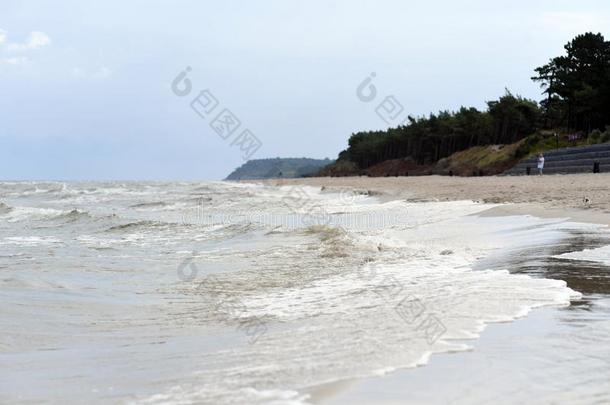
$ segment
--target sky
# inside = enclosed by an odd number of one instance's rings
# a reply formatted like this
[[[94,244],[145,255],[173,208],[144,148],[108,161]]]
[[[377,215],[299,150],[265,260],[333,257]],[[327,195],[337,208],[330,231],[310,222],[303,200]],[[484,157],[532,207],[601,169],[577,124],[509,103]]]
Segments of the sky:
[[[563,45],[579,33],[594,31],[610,37],[610,3],[605,0],[555,0],[492,2],[488,0],[440,1],[368,0],[262,0],[256,1],[116,0],[94,1],[72,0],[0,0],[0,180],[219,180],[250,158],[299,157],[336,158],[353,132],[382,129],[398,125],[408,114],[417,116],[471,105],[484,110],[486,101],[500,97],[506,90],[540,101],[540,88],[530,80],[534,68],[563,53]]]

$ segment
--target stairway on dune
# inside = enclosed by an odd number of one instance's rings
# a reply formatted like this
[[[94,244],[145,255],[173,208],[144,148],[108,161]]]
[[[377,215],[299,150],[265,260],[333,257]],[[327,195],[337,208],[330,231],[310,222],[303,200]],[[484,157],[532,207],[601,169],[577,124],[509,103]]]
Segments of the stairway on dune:
[[[601,144],[573,147],[551,150],[544,153],[545,161],[544,170],[544,174],[594,173],[594,163],[599,163],[599,172],[610,172],[610,142]],[[504,173],[506,175],[526,175],[528,166],[533,174],[538,174],[537,163],[538,157],[535,155],[521,161],[515,166]]]

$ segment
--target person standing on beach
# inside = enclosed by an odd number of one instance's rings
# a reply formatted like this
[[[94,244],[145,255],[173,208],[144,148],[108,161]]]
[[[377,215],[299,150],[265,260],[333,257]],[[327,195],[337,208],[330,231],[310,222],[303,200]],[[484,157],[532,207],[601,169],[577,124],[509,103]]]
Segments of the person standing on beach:
[[[545,161],[545,159],[542,153],[540,153],[538,157],[538,162],[537,167],[539,171],[539,175],[542,175]]]

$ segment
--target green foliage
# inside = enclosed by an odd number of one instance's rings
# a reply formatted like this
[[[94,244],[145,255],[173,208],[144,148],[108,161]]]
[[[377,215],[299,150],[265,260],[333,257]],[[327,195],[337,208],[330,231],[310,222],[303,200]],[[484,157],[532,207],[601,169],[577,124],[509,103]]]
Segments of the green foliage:
[[[601,134],[600,139],[600,143],[603,143],[610,142],[610,126],[607,126],[605,132]]]
[[[598,130],[594,130],[587,136],[575,141],[570,139],[568,133],[561,133],[556,137],[554,131],[540,131],[530,136],[523,140],[515,152],[515,158],[520,159],[553,149],[587,145],[592,144],[596,144],[610,141],[610,131],[602,132]]]
[[[324,167],[333,163],[333,161],[326,159],[322,160],[303,158],[275,158],[271,159],[262,159],[250,160],[235,170],[225,180],[267,179],[265,178],[288,178],[303,177],[312,175]]]
[[[478,146],[462,151],[456,153],[447,158],[440,160],[436,165],[433,171],[438,174],[446,175],[451,171],[454,175],[469,176],[473,174],[482,172],[486,175],[492,175],[501,173],[513,166],[516,162],[515,153],[525,140],[522,140],[510,145],[498,145]]]
[[[600,130],[596,129],[589,134],[588,138],[591,142],[590,143],[594,144],[599,142],[601,138],[602,133]]]
[[[539,134],[534,134],[525,139],[515,152],[515,156],[518,160],[533,153],[532,151],[535,150],[540,143],[542,138]]]
[[[567,54],[551,59],[549,63],[536,69],[537,76],[531,78],[540,83],[547,97],[542,103],[545,113],[545,122],[547,126],[562,126],[576,130],[590,131],[594,129],[603,129],[610,121],[610,43],[600,34],[586,33],[575,38],[564,47]]]
[[[507,89],[506,94],[497,101],[488,102],[489,111],[494,123],[494,134],[502,140],[502,143],[512,143],[520,139],[525,135],[530,134],[536,130],[540,121],[541,116],[541,112],[536,102],[519,97],[514,97]]]
[[[600,132],[610,121],[610,43],[600,34],[587,33],[578,36],[565,45],[565,55],[554,58],[547,64],[535,70],[537,75],[531,79],[540,83],[547,98],[540,104],[507,92],[497,100],[487,102],[487,111],[463,107],[457,112],[442,111],[437,114],[416,118],[410,117],[407,125],[382,131],[360,132],[351,135],[348,148],[339,154],[338,162],[352,162],[359,171],[386,160],[410,157],[419,165],[429,165],[453,154],[473,147],[500,144],[511,144],[528,137],[515,151],[515,157],[524,157],[539,150],[557,147],[558,138],[537,132],[544,128],[565,128],[592,134],[582,142],[594,143],[610,141],[610,131]],[[569,146],[574,144],[563,138],[558,146]]]
[[[339,154],[339,161],[352,161],[362,170],[386,160],[408,157],[412,157],[418,164],[424,165],[431,164],[458,151],[464,150],[476,145],[501,144],[509,144],[523,138],[536,129],[541,116],[541,112],[536,102],[512,95],[508,90],[505,95],[498,100],[488,102],[488,111],[483,112],[476,109],[463,107],[457,112],[442,111],[437,114],[431,114],[427,117],[416,118],[410,117],[408,125],[381,131],[361,132],[353,134],[348,141],[349,148]]]

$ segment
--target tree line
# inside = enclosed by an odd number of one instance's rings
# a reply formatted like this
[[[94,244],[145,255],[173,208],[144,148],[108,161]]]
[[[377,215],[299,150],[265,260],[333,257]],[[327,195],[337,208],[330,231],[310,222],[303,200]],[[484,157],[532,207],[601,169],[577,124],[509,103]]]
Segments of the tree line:
[[[610,43],[600,34],[587,33],[576,37],[565,46],[566,54],[552,59],[548,64],[535,69],[536,75],[532,79],[541,85],[545,99],[539,103],[513,94],[509,90],[497,100],[487,102],[487,110],[481,111],[472,107],[463,107],[456,111],[444,111],[424,117],[409,117],[406,125],[382,131],[355,132],[349,139],[348,148],[340,153],[338,160],[351,162],[364,169],[386,160],[409,157],[419,164],[425,165],[433,163],[456,152],[476,146],[514,143],[542,129],[563,128],[569,131],[591,132],[596,129],[603,130],[610,122]]]

